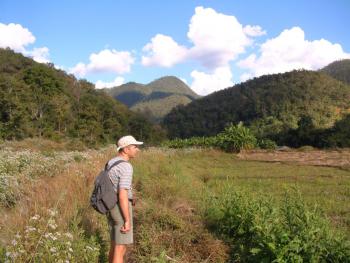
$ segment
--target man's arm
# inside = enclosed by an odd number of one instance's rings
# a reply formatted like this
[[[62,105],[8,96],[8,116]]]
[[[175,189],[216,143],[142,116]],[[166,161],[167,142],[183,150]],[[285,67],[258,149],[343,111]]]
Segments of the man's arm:
[[[119,189],[119,195],[118,193],[119,200],[119,204],[124,220],[124,224],[122,228],[121,227],[121,232],[127,233],[126,232],[130,231],[131,225],[129,209],[128,191],[127,189]]]

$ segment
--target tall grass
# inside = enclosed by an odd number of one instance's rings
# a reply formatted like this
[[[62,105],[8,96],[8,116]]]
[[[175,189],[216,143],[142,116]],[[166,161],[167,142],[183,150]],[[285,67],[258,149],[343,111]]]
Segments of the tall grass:
[[[50,173],[28,180],[22,183],[23,194],[16,204],[10,208],[1,207],[0,230],[1,235],[0,254],[0,261],[17,262],[67,262],[96,262],[99,257],[104,262],[107,249],[105,243],[108,238],[106,222],[89,207],[89,198],[94,178],[111,154],[111,148],[98,151],[91,151],[85,152],[80,155],[72,154],[72,161],[68,165],[57,166],[57,173],[52,177]],[[24,175],[19,172],[13,176],[20,177]],[[53,152],[53,156],[59,155],[64,153]],[[54,208],[54,216],[48,209]]]
[[[70,163],[86,160],[89,156],[88,152],[69,151],[71,152],[63,151],[47,151],[39,152],[26,149],[27,150],[17,150],[15,151],[11,148],[4,148],[0,150],[0,206],[9,207],[15,206],[18,200],[24,197],[28,184],[35,183],[39,177],[53,177],[66,168]]]
[[[139,159],[134,161],[135,167],[135,183],[136,189],[141,200],[136,208],[136,220],[135,225],[136,241],[132,255],[131,262],[219,262],[226,262],[227,258],[227,247],[219,240],[213,237],[204,226],[196,204],[197,200],[191,198],[193,191],[201,191],[201,182],[197,179],[191,176],[187,176],[183,173],[182,164],[176,160],[182,155],[186,155],[189,151],[165,150],[152,148],[144,152]]]

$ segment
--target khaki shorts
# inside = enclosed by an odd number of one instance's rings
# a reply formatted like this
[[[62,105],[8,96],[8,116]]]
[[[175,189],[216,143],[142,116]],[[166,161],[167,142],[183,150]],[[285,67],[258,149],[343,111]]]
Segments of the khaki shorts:
[[[107,213],[108,223],[109,225],[110,237],[113,242],[114,240],[116,244],[132,244],[133,242],[133,217],[132,204],[129,200],[129,209],[131,224],[131,230],[126,233],[122,233],[120,230],[121,228],[124,224],[124,218],[123,218],[121,210],[118,204]]]

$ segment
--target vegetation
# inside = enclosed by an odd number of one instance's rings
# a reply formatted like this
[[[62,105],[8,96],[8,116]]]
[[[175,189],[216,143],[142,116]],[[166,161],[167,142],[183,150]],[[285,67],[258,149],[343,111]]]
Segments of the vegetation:
[[[307,116],[303,116],[298,123],[298,128],[289,130],[287,133],[278,134],[282,137],[278,141],[283,144],[287,144],[294,147],[300,147],[304,145],[310,145],[321,148],[330,147],[334,148],[339,147],[341,148],[350,147],[350,114],[346,114],[344,118],[336,122],[333,127],[326,129],[317,129],[313,124],[311,118]]]
[[[139,135],[140,140],[160,141],[159,134],[146,119],[139,115],[131,112],[122,104],[114,100],[103,92],[94,89],[94,85],[84,80],[78,80],[62,71],[54,68],[52,64],[41,64],[14,52],[8,49],[0,49],[0,138],[10,140],[31,137],[41,137],[59,140],[68,138],[81,141],[90,146],[115,142],[117,138],[124,134],[131,133]]]
[[[241,121],[250,128],[258,139],[270,139],[275,141],[279,144],[296,145],[289,138],[289,131],[300,129],[310,132],[311,125],[315,129],[322,130],[331,129],[336,121],[341,121],[349,111],[350,99],[350,86],[334,79],[325,73],[308,71],[293,71],[281,74],[266,75],[237,85],[231,88],[216,92],[193,102],[185,106],[180,106],[172,110],[164,119],[163,124],[168,130],[170,138],[187,138],[197,136],[213,136],[224,130],[229,123],[237,123]],[[303,134],[299,133],[297,140],[303,141]],[[310,126],[306,129],[306,125]]]
[[[80,162],[88,159],[90,154],[89,151],[59,151],[56,149],[51,149],[46,146],[45,150],[40,151],[36,151],[32,149],[19,149],[8,143],[11,146],[3,147],[0,151],[0,207],[12,207],[16,205],[18,201],[22,199],[27,194],[26,185],[42,177],[54,177],[63,169],[72,163],[76,162]],[[40,143],[48,145],[48,144],[37,139],[30,142],[31,145],[38,143],[40,148]]]
[[[181,80],[175,77],[167,76],[156,80],[146,85],[131,82],[111,89],[104,90],[113,97],[127,105],[132,110],[136,112],[140,112],[145,116],[146,116],[153,122],[157,123],[176,106],[181,105],[185,105],[200,97],[195,93]]]
[[[147,206],[143,207],[139,224],[146,228],[142,233],[151,233],[153,240],[147,235],[137,235],[137,243],[133,255],[137,258],[136,262],[150,262],[153,255],[166,255],[180,262],[203,262],[205,258],[191,258],[191,255],[195,256],[198,250],[207,251],[202,242],[195,246],[184,238],[193,238],[193,230],[183,237],[177,231],[185,231],[186,227],[180,223],[184,218],[199,217],[211,231],[226,242],[230,249],[229,256],[224,262],[270,262],[274,260],[281,262],[294,262],[298,260],[308,262],[348,262],[350,247],[348,235],[350,228],[347,210],[349,179],[349,171],[343,171],[339,169],[288,164],[239,161],[234,155],[211,150],[173,150],[149,149],[135,163],[135,172],[139,174],[136,178],[136,186]],[[213,255],[225,252],[227,248],[220,246]],[[191,244],[191,252],[185,250],[181,243]],[[166,210],[169,214],[165,224],[162,215]],[[223,258],[214,260],[210,257],[208,262],[223,262]],[[196,223],[191,222],[191,226],[195,227]],[[151,207],[157,207],[154,211]],[[151,222],[147,221],[151,217]]]
[[[232,124],[225,128],[225,130],[215,136],[207,137],[193,137],[186,139],[176,139],[168,141],[163,142],[163,146],[174,148],[197,147],[210,147],[217,148],[223,150],[227,152],[239,152],[242,150],[247,150],[252,149],[258,147],[264,149],[275,149],[276,147],[275,142],[268,139],[257,140],[253,133],[251,132],[249,128],[243,126],[243,123],[239,123],[237,126]]]
[[[227,187],[227,191],[220,194],[218,198],[211,198],[207,206],[207,212],[206,216],[208,225],[232,246],[232,257],[239,262],[348,262],[350,255],[350,241],[345,239],[345,235],[337,231],[332,231],[329,221],[325,219],[323,215],[317,208],[309,208],[305,203],[301,196],[296,193],[287,193],[278,207],[267,197],[254,200],[248,192],[236,192],[232,191],[231,187]]]
[[[53,209],[49,209],[46,215],[42,216],[36,214],[29,219],[29,223],[25,228],[24,234],[17,232],[11,243],[6,247],[5,262],[97,262],[100,251],[100,246],[94,237],[86,238],[77,225],[77,222],[73,222],[70,226],[70,232],[63,232],[57,229],[58,227],[57,223],[58,211]]]
[[[347,84],[350,84],[350,59],[344,59],[342,60],[336,61],[321,69],[321,71],[326,73],[328,74],[334,78],[343,82]]]
[[[164,98],[158,99],[154,99],[142,102],[140,102],[130,108],[132,110],[141,114],[146,118],[153,122],[159,123],[165,115],[169,113],[171,109],[179,105],[185,105],[191,102],[192,100],[186,96],[180,95],[171,95]]]
[[[228,154],[214,150],[148,148],[133,162],[135,174],[134,187],[138,201],[135,210],[135,244],[127,262],[216,262],[262,262],[268,258],[291,263],[297,260],[325,262],[347,262],[349,253],[349,240],[350,222],[348,212],[350,178],[348,170],[326,167],[303,166],[285,163],[272,163],[240,160],[232,153]],[[72,162],[51,177],[40,176],[23,182],[28,193],[10,209],[1,208],[0,229],[2,240],[0,247],[0,260],[19,258],[23,261],[39,262],[44,254],[48,262],[66,261],[77,262],[106,261],[109,242],[106,220],[87,205],[94,178],[106,161],[115,154],[115,147],[79,153],[87,158]],[[53,149],[50,143],[25,142],[25,145],[42,154]],[[6,143],[6,149],[17,151],[20,145],[16,143]],[[297,188],[297,192],[285,193],[290,187]],[[317,204],[322,211],[313,207]],[[61,152],[53,152],[56,157]]]

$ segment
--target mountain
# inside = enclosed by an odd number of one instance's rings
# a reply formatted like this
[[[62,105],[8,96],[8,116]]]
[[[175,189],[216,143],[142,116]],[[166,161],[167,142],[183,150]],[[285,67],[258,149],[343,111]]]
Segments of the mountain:
[[[276,135],[282,132],[298,128],[301,120],[310,119],[314,128],[329,128],[346,113],[350,112],[350,86],[333,78],[323,72],[303,71],[293,71],[281,74],[265,75],[214,93],[192,102],[188,105],[175,108],[165,117],[162,124],[167,128],[170,137],[176,137],[185,138],[193,136],[210,136],[222,131],[227,124],[242,121],[253,129],[264,135]]]
[[[156,80],[146,85],[132,82],[110,89],[105,89],[106,92],[116,99],[127,105],[131,110],[143,113],[145,115],[155,122],[159,122],[170,110],[179,105],[185,105],[200,97],[200,96],[193,92],[184,82],[177,78],[172,76],[167,76]]]
[[[345,83],[350,84],[350,59],[346,59],[342,60],[336,61],[321,69],[321,71],[326,73],[336,79],[344,82]]]
[[[156,136],[152,124],[143,117],[131,111],[123,104],[113,99],[102,91],[95,90],[94,85],[84,80],[79,80],[61,70],[56,70],[52,64],[40,64],[9,49],[0,49],[0,139],[22,139],[28,137],[44,137],[59,140],[67,138],[78,140],[92,146],[102,143],[108,143],[115,142],[118,137],[131,133],[141,140],[149,141]]]

